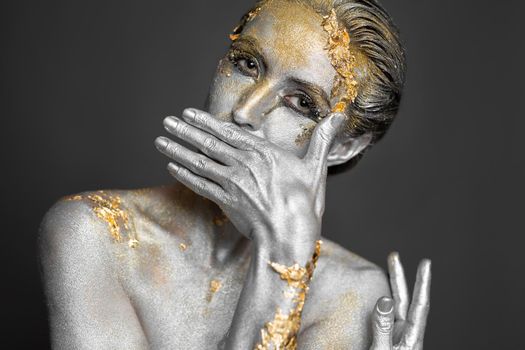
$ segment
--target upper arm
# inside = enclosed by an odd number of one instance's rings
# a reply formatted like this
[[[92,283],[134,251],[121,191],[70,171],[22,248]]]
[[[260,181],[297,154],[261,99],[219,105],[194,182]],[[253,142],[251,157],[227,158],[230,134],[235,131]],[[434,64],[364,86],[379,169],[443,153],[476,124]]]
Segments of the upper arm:
[[[118,280],[115,267],[115,262],[110,249],[111,242],[107,237],[108,227],[95,216],[88,204],[82,201],[60,201],[51,208],[45,216],[40,228],[39,251],[43,277],[49,312],[53,348],[62,349],[135,349],[146,347],[146,342],[142,329],[132,306]]]
[[[315,301],[315,305],[310,305],[312,316],[307,327],[302,329],[299,339],[299,349],[322,349],[345,350],[354,349],[365,350],[369,349],[372,340],[371,317],[377,300],[383,296],[390,296],[390,290],[387,277],[382,269],[373,267],[351,272],[353,278],[347,278],[343,275],[335,275],[323,281],[324,286],[317,285],[316,288],[324,288],[323,294],[324,296],[321,300]]]

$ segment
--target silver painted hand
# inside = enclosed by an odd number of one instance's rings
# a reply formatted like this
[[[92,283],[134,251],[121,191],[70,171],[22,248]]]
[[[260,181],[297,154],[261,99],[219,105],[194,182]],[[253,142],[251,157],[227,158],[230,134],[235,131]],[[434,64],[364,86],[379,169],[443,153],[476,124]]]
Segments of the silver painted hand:
[[[388,266],[393,299],[386,297],[380,298],[377,303],[372,317],[373,337],[373,343],[370,350],[423,350],[423,340],[430,303],[431,261],[426,259],[420,262],[418,267],[412,302],[409,307],[410,299],[404,272],[398,253],[390,253],[388,260]]]
[[[186,109],[182,115],[182,119],[168,116],[164,121],[165,129],[176,137],[196,147],[202,154],[193,151],[176,142],[163,137],[157,138],[156,145],[159,150],[173,160],[168,167],[171,174],[178,180],[194,191],[218,204],[238,230],[259,245],[272,248],[281,247],[289,251],[306,250],[309,258],[315,242],[319,237],[322,214],[324,213],[327,164],[326,158],[332,144],[344,120],[343,114],[334,114],[319,123],[313,134],[307,154],[302,158],[246,131],[235,124],[222,121],[205,112],[194,109]]]

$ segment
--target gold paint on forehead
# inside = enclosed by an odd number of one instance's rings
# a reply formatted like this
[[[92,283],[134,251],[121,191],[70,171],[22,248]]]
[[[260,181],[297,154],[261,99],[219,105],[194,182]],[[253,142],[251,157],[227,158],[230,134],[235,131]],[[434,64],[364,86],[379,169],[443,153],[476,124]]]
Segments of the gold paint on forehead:
[[[316,126],[316,124],[315,123],[311,123],[308,125],[301,125],[302,130],[300,134],[298,134],[295,140],[296,145],[301,146],[307,142],[311,137]]]
[[[289,267],[273,262],[268,262],[271,267],[279,274],[281,279],[287,282],[288,288],[284,295],[293,300],[293,306],[289,314],[285,313],[278,307],[273,320],[266,323],[264,328],[261,331],[261,342],[256,345],[254,349],[259,350],[279,349],[286,350],[295,350],[297,347],[297,335],[301,326],[301,319],[305,301],[309,288],[308,286],[313,276],[313,272],[316,266],[321,250],[322,241],[317,241],[312,259],[303,267],[297,263]]]
[[[266,20],[271,21],[272,33],[270,38],[263,40],[267,35],[259,32],[266,29],[255,26],[248,29],[248,34],[260,40],[262,46],[268,48],[279,57],[279,59],[284,65],[294,67],[307,65],[308,55],[305,53],[312,50],[312,45],[317,39],[321,42],[325,41],[325,33],[319,27],[319,23],[323,17],[311,7],[301,1],[279,0],[266,0],[259,3],[255,9],[251,11],[241,19],[241,24],[236,27],[230,37],[232,41],[237,40],[247,24],[251,22],[258,17],[270,17]],[[261,12],[263,8],[265,11]]]
[[[350,37],[346,29],[338,22],[336,13],[333,8],[328,16],[323,17],[322,26],[329,36],[328,42],[326,47],[328,54],[333,66],[337,72],[334,82],[331,94],[331,98],[338,97],[339,101],[333,108],[333,112],[344,112],[349,104],[353,103],[358,93],[358,83],[356,79],[355,72],[357,64],[357,58],[351,47],[350,41]]]
[[[321,43],[325,41],[325,35],[319,27],[319,23],[322,19],[321,15],[310,7],[301,3],[284,0],[274,6],[268,6],[267,15],[273,17],[274,22],[272,39],[273,43],[269,43],[273,48],[276,54],[284,65],[293,67],[304,66],[308,65],[310,57],[308,53],[314,51],[316,42]]]
[[[222,285],[220,281],[218,280],[211,280],[210,282],[209,289],[208,293],[207,298],[208,303],[212,301],[213,297],[220,289]]]
[[[183,243],[180,243],[179,246],[180,251],[184,252],[185,251],[187,250],[187,245]]]
[[[129,213],[121,208],[121,198],[118,196],[111,196],[106,194],[102,191],[100,191],[95,194],[88,195],[86,198],[90,200],[93,204],[93,210],[97,216],[108,224],[111,235],[116,243],[122,243],[121,226],[122,225],[128,234],[128,246],[131,248],[137,248],[139,244],[133,222],[130,218]],[[84,197],[80,195],[76,195],[65,199],[68,200],[78,201],[84,199]]]

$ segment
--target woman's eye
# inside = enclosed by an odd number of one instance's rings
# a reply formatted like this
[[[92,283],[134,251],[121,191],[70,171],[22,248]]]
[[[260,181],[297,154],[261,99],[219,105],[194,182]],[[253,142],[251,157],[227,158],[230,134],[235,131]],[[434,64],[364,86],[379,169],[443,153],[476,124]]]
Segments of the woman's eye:
[[[242,74],[255,78],[259,76],[258,62],[254,58],[245,56],[244,55],[240,55],[236,53],[232,53],[229,57],[231,62],[233,63]]]
[[[317,118],[319,111],[314,102],[308,97],[304,95],[292,95],[290,96],[285,96],[285,100],[288,105],[295,110],[300,113],[308,117],[313,118]]]

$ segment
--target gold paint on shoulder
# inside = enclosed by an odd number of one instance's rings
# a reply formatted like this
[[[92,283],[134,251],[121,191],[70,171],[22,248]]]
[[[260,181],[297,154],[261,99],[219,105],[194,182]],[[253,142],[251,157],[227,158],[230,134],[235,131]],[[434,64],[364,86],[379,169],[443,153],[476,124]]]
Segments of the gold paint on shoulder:
[[[62,198],[66,201],[79,201],[83,199],[84,198],[80,195],[71,195],[73,196],[69,196]]]
[[[311,260],[303,267],[297,264],[288,267],[274,262],[268,262],[271,267],[279,274],[281,279],[287,282],[289,290],[285,292],[285,295],[293,300],[294,304],[289,314],[283,313],[281,309],[277,308],[276,313],[273,320],[266,323],[264,328],[261,331],[261,342],[255,346],[254,350],[267,350],[272,349],[295,350],[297,347],[297,335],[301,326],[301,317],[309,287],[321,250],[322,241],[317,241],[314,253]]]
[[[136,236],[135,228],[128,212],[121,208],[121,198],[118,196],[110,196],[103,191],[99,191],[95,194],[91,194],[86,197],[85,198],[91,201],[93,205],[92,209],[97,216],[99,218],[107,223],[109,227],[110,233],[114,240],[113,242],[122,243],[121,224],[127,232],[128,240],[128,246],[131,248],[138,248],[139,242]],[[76,195],[65,199],[77,201],[84,199],[84,197],[80,195]]]

